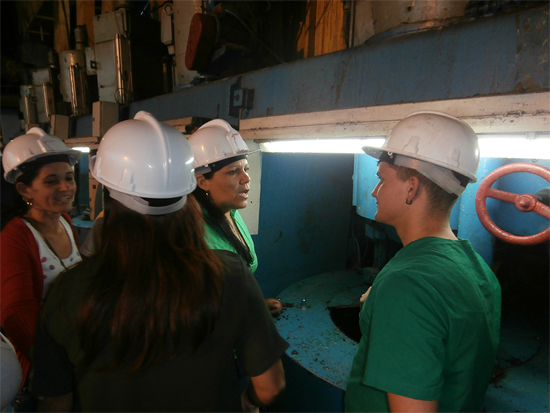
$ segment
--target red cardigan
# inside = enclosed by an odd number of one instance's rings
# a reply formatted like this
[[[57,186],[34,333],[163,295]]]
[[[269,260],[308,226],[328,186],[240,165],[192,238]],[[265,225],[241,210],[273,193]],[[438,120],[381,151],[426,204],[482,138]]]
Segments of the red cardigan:
[[[11,220],[0,233],[0,277],[1,281],[0,296],[0,322],[8,337],[15,347],[23,372],[23,382],[24,384],[30,365],[28,358],[29,350],[34,341],[36,327],[43,291],[43,273],[39,253],[39,248],[32,232],[24,222],[18,217]],[[71,226],[75,241],[78,245],[78,239],[69,214],[64,213],[63,216]]]

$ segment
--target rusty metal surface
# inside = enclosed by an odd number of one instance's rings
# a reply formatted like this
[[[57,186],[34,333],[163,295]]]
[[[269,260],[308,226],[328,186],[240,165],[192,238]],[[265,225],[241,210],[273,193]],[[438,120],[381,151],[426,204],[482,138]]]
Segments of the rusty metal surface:
[[[320,274],[295,283],[280,293],[278,297],[283,302],[283,311],[276,317],[275,322],[280,333],[290,344],[286,354],[313,374],[341,389],[345,389],[357,343],[345,336],[332,322],[328,307],[357,304],[361,295],[369,288],[362,275],[352,270],[344,270]]]
[[[365,107],[411,102],[420,102],[545,91],[549,89],[548,64],[548,9],[541,8],[474,20],[441,29],[409,35],[281,65],[185,89],[169,94],[131,104],[128,113],[131,118],[138,110],[147,110],[162,120],[177,119],[183,116],[222,117],[234,123],[239,121],[228,116],[229,100],[229,88],[238,81],[243,88],[255,90],[254,107],[242,117],[252,118],[275,115],[305,113],[317,111]]]

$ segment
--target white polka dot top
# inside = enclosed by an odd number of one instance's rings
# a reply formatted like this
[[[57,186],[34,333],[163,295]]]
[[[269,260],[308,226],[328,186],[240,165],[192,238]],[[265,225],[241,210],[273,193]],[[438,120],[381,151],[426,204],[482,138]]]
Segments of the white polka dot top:
[[[23,220],[32,232],[39,248],[39,254],[43,271],[44,285],[42,299],[43,300],[51,283],[61,272],[65,270],[59,259],[54,252],[50,250],[46,243],[38,231],[27,221],[24,218]],[[60,217],[60,221],[69,237],[71,244],[71,254],[66,258],[62,259],[64,265],[67,269],[72,266],[81,261],[81,257],[75,242],[72,230],[68,222],[64,218]]]

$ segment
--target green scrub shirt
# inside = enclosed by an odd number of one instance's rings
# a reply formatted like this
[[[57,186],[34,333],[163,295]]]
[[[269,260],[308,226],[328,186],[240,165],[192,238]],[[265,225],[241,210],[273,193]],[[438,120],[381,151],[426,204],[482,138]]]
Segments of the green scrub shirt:
[[[360,314],[361,341],[357,349],[347,387],[345,411],[388,412],[387,392],[421,400],[439,400],[439,411],[456,412],[479,411],[494,368],[499,339],[501,302],[500,286],[492,271],[466,240],[456,241],[427,237],[407,245],[386,265],[377,277]]]
[[[237,253],[237,251],[225,236],[217,230],[211,226],[205,221],[205,240],[211,249],[231,251],[232,252]],[[253,274],[258,266],[258,262],[254,247],[253,241],[247,227],[242,218],[238,210],[232,210],[230,213],[249,249],[252,259],[252,263],[248,266]],[[207,212],[203,208],[203,214],[207,216]]]

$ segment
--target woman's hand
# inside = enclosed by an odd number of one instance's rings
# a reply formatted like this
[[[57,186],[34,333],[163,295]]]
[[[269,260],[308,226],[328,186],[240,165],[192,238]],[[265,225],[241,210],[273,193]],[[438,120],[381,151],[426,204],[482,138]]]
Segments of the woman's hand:
[[[269,310],[271,314],[275,314],[279,313],[282,309],[282,304],[279,300],[272,298],[266,298],[266,303]]]

